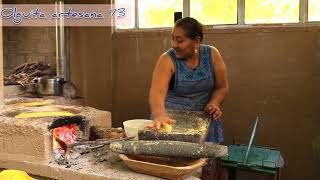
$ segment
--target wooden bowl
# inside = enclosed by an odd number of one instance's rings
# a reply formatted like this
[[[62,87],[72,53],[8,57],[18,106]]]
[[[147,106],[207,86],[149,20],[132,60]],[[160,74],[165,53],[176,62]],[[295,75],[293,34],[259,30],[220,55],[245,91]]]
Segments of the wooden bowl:
[[[135,155],[136,156],[120,154],[119,156],[130,169],[136,172],[155,176],[163,178],[172,179],[176,180],[177,179],[182,179],[187,177],[191,175],[198,169],[202,167],[206,164],[207,159],[192,159],[194,160],[186,159],[181,159],[162,157],[149,156]]]

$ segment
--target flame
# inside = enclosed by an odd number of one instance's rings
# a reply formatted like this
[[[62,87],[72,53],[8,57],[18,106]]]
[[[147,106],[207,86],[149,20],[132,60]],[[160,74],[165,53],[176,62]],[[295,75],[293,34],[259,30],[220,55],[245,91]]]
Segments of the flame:
[[[72,125],[67,125],[56,128],[53,131],[53,149],[61,149],[66,150],[64,146],[64,145],[71,144],[75,141],[76,137],[76,135],[78,128],[76,124],[70,124]]]

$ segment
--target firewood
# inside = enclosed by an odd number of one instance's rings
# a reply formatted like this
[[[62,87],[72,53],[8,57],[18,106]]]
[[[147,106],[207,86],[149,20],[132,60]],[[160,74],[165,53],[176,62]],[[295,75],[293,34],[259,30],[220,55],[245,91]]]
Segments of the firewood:
[[[23,69],[27,67],[28,63],[24,63],[16,67],[13,71],[15,73],[22,71]]]
[[[55,71],[53,71],[49,65],[44,64],[40,62],[30,62],[28,63],[24,63],[18,66],[8,75],[4,78],[5,80],[5,85],[16,84],[22,84],[20,85],[24,86],[24,84],[34,83],[34,79],[38,77],[48,76],[52,77],[55,75]]]
[[[37,70],[33,72],[26,76],[32,77],[37,76],[41,74],[41,71],[39,70]]]

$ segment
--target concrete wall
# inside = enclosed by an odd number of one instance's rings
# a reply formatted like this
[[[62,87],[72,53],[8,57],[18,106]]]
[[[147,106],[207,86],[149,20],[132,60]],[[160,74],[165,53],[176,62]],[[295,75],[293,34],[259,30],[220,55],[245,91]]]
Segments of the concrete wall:
[[[113,108],[112,115],[113,113],[113,121],[114,125],[122,126],[122,121],[134,118],[148,118],[149,114],[148,99],[149,87],[151,83],[151,75],[158,56],[169,47],[169,33],[152,32],[154,33],[139,33],[135,34],[125,33],[121,33],[113,35],[113,70],[114,74],[113,85],[113,100],[112,104]]]
[[[70,30],[70,64],[71,81],[73,81],[79,89],[80,93],[85,99],[85,104],[99,109],[106,110],[111,110],[112,95],[112,84],[111,77],[112,79],[111,50],[111,32],[110,28],[104,27],[71,27]]]
[[[261,118],[254,143],[256,145],[278,148],[283,154],[285,161],[285,167],[283,171],[283,179],[315,179],[320,176],[319,172],[320,148],[320,134],[319,129],[320,125],[317,110],[320,106],[320,97],[316,93],[320,91],[320,52],[320,27],[300,28],[296,27],[288,28],[274,28],[219,29],[210,30],[206,33],[204,42],[215,46],[220,50],[228,69],[230,85],[230,94],[223,106],[224,113],[225,139],[226,144],[230,144],[234,140],[239,143],[247,143],[251,132],[254,121],[257,115]],[[113,37],[113,69],[114,73],[113,106],[112,114],[114,126],[121,125],[122,121],[132,118],[144,118],[149,116],[149,109],[147,101],[152,71],[158,56],[170,46],[170,31],[164,31],[118,32]]]
[[[70,66],[71,80],[78,88],[81,96],[85,97],[85,104],[99,109],[111,111],[112,107],[112,56],[111,39],[112,31],[111,27],[70,27]],[[86,0],[68,0],[67,2],[71,4],[79,4],[84,3],[95,4],[93,3],[102,4],[110,4],[110,0],[96,0],[92,1]]]

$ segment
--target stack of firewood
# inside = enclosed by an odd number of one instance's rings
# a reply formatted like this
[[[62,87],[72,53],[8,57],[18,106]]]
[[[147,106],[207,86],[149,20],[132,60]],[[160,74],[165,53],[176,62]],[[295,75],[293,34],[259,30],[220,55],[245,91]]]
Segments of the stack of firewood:
[[[55,69],[50,66],[50,65],[42,63],[43,62],[29,62],[20,65],[13,69],[11,73],[4,78],[4,84],[7,85],[15,85],[19,84],[23,86],[26,84],[33,83],[35,82],[37,78],[42,77],[51,77],[55,76]]]

